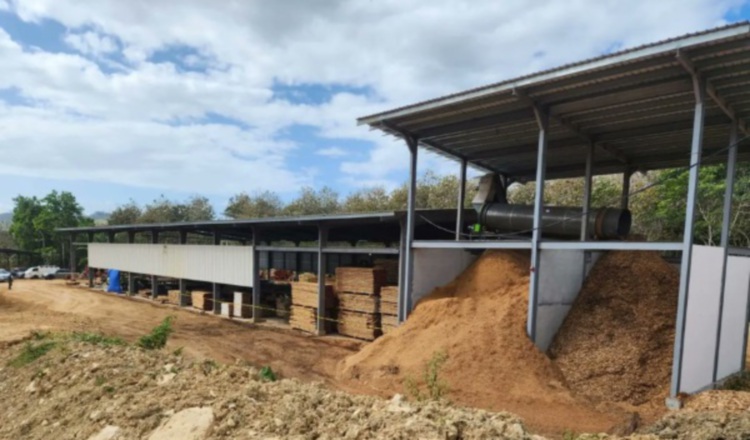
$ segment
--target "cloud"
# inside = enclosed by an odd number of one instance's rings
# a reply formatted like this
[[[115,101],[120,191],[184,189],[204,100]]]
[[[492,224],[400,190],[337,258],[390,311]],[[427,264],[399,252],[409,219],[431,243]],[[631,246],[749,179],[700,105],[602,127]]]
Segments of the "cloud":
[[[327,178],[340,182],[366,181],[394,185],[403,181],[409,163],[403,142],[356,126],[356,117],[596,55],[616,47],[628,47],[721,24],[726,13],[744,3],[738,0],[593,1],[458,0],[338,0],[211,3],[203,0],[183,0],[177,10],[172,2],[100,0],[82,7],[62,0],[39,0],[8,3],[20,19],[43,26],[48,19],[62,24],[67,31],[61,38],[79,53],[23,50],[25,46],[0,28],[0,57],[3,61],[0,89],[16,89],[28,104],[0,105],[0,149],[22,152],[4,157],[0,173],[111,182],[227,195],[239,190],[270,189],[293,192],[302,184],[316,184]],[[314,173],[315,164],[295,164],[294,151],[306,145],[291,141],[285,130],[296,125],[312,126],[320,141],[337,140],[336,146],[316,151],[323,157],[342,157],[353,152],[340,166],[341,177]],[[344,85],[348,89],[316,104],[274,97],[274,84]],[[429,153],[420,153],[420,168],[457,173],[458,165]],[[188,51],[156,63],[154,56],[187,47]],[[120,63],[118,69],[103,69],[102,59]],[[220,115],[224,122],[216,124],[211,115]]]
[[[320,149],[315,153],[318,155],[334,158],[339,157],[344,157],[351,154],[351,152],[338,147],[330,147],[326,148]]]
[[[91,31],[88,31],[84,33],[71,33],[66,35],[64,39],[69,46],[84,54],[93,55],[97,56],[114,52],[118,49],[118,45],[114,39],[108,36],[99,34]]]

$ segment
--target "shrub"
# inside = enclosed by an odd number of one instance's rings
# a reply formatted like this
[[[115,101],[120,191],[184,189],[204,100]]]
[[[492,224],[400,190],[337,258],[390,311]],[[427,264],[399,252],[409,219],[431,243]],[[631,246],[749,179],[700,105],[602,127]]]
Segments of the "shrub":
[[[56,343],[55,341],[47,341],[36,344],[30,343],[25,344],[23,350],[15,358],[8,362],[8,366],[17,368],[22,367],[31,363],[43,356],[55,347]]]
[[[148,334],[143,336],[137,341],[137,345],[143,349],[152,350],[163,348],[166,344],[169,337],[173,331],[172,323],[175,317],[171,316],[168,316]]]

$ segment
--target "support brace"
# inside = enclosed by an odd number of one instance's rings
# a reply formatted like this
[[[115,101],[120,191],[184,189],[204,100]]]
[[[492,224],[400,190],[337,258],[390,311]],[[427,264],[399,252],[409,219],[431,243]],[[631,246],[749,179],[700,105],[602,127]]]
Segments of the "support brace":
[[[538,106],[533,107],[535,116],[539,129],[536,182],[534,204],[533,230],[531,244],[531,256],[529,301],[527,323],[527,334],[532,341],[536,342],[536,323],[538,304],[540,251],[539,244],[541,239],[542,227],[541,219],[544,202],[544,189],[546,165],[546,153],[548,141],[548,133],[549,121],[548,114]]]

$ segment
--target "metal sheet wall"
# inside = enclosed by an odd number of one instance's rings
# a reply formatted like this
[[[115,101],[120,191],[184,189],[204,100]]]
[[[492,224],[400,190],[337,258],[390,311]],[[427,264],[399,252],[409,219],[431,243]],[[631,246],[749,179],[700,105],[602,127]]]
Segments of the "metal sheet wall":
[[[232,285],[252,287],[253,271],[253,248],[249,246],[178,245],[160,244],[126,244],[90,243],[88,247],[89,265],[94,268],[116,269],[127,272]]]

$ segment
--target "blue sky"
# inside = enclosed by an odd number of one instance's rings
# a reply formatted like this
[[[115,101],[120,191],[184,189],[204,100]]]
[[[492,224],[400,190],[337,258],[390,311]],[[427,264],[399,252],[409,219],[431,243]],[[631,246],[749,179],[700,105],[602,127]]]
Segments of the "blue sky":
[[[9,211],[16,194],[42,196],[52,190],[71,190],[89,212],[109,210],[132,199],[145,204],[163,195],[180,201],[196,194],[208,196],[220,213],[231,196],[240,192],[275,191],[288,201],[304,186],[330,186],[343,195],[363,187],[380,185],[391,188],[406,180],[406,149],[400,142],[356,125],[355,118],[386,109],[631,46],[750,18],[748,2],[740,0],[680,0],[613,2],[578,0],[571,2],[477,1],[391,2],[324,0],[317,2],[242,2],[224,7],[200,0],[173,1],[103,0],[86,4],[56,0],[0,0],[0,57],[5,68],[0,83],[0,212]],[[423,154],[419,172],[457,173],[457,163]]]

